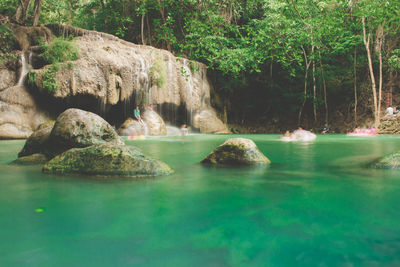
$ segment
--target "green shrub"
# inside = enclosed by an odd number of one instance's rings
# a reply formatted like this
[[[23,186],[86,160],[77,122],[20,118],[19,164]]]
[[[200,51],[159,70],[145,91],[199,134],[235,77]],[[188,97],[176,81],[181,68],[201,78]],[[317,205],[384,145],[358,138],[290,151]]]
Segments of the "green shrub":
[[[74,45],[72,40],[60,37],[53,40],[49,45],[44,45],[40,47],[44,51],[42,54],[42,58],[49,64],[59,63],[69,61],[73,61],[79,58],[79,52],[78,48]]]
[[[198,73],[200,69],[199,68],[198,63],[195,61],[189,61],[189,65],[190,69],[194,72],[192,73]]]
[[[58,89],[58,84],[55,75],[59,70],[60,67],[59,66],[57,62],[49,67],[44,71],[42,79],[43,79],[42,84],[42,90],[46,90],[49,93],[55,93]]]
[[[7,27],[8,26],[4,24],[0,26],[0,62],[5,64],[6,63],[13,60],[15,60],[19,57],[15,54],[10,53],[15,49],[16,43],[16,39],[13,31]]]
[[[162,58],[163,57],[157,57],[154,61],[150,69],[150,74],[152,82],[157,84],[158,87],[161,88],[166,84],[167,80],[167,67],[165,63]]]
[[[27,77],[28,75],[28,85],[33,86],[35,86],[36,81],[37,77],[37,72],[34,70],[30,70],[32,71],[28,72]]]

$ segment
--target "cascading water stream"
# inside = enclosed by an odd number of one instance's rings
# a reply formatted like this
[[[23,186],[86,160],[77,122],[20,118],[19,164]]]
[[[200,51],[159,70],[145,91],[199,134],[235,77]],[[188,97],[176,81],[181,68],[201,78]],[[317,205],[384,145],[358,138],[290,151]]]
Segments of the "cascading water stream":
[[[187,63],[187,61],[185,58],[183,61],[183,71],[182,75],[184,75],[183,79],[184,78],[185,79],[187,87],[189,91],[187,107],[189,104],[189,109],[188,124],[192,124],[193,110],[194,110],[193,105],[194,107],[194,100],[193,95],[195,94],[193,86],[193,79],[191,71]]]
[[[32,54],[31,50],[29,53],[28,60],[28,62],[27,63],[25,55],[24,51],[21,55],[21,60],[22,66],[19,80],[18,81],[17,86],[21,86],[25,84],[24,83],[26,77],[28,73],[32,68],[31,63],[30,65]]]

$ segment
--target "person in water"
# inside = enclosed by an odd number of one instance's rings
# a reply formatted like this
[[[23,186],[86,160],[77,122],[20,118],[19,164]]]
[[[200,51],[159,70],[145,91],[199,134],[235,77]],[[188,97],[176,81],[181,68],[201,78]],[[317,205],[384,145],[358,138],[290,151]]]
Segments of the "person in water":
[[[144,122],[141,117],[139,108],[138,105],[134,111],[134,116],[138,121],[141,125],[144,125]]]
[[[188,128],[186,124],[183,124],[180,129],[181,133],[181,135],[185,136],[188,135]]]
[[[326,123],[323,128],[322,134],[324,134],[328,132],[329,130],[329,128]]]

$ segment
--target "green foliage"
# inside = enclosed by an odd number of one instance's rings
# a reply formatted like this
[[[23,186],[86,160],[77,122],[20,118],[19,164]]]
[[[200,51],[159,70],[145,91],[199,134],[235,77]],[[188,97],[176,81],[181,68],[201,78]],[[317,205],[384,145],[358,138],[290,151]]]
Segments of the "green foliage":
[[[159,88],[163,88],[167,81],[167,67],[162,57],[161,56],[157,56],[153,62],[151,67],[150,70],[150,77],[152,82],[156,84]]]
[[[32,70],[27,74],[28,78],[28,84],[33,87],[37,86],[36,85],[37,73],[35,70]]]
[[[10,53],[15,49],[16,43],[16,39],[14,33],[11,29],[9,29],[7,25],[3,24],[4,25],[0,25],[0,44],[1,42],[0,50],[0,63],[4,64],[10,61],[15,60],[16,60],[18,55]]]
[[[44,72],[42,78],[42,89],[46,90],[49,93],[55,93],[58,89],[58,84],[55,75],[59,70],[60,68],[59,64],[56,63],[48,67]]]
[[[192,72],[194,73],[198,73],[200,69],[199,68],[198,63],[195,61],[190,61],[189,64],[189,66]]]
[[[389,65],[397,71],[400,71],[400,49],[396,49],[392,51],[391,56],[388,60]]]
[[[41,47],[44,52],[41,55],[44,60],[49,64],[59,63],[69,61],[73,61],[79,58],[79,51],[77,47],[73,43],[72,39],[67,39],[60,37],[55,39],[48,45],[46,44]]]

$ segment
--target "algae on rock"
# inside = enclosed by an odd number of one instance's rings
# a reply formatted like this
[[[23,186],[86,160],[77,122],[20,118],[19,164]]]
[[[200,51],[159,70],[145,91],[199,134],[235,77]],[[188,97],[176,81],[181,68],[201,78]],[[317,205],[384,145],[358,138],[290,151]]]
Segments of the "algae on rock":
[[[123,146],[104,144],[90,146],[85,148],[73,148],[55,157],[43,166],[43,172],[47,173],[64,174],[80,174],[87,175],[110,176],[137,177],[157,176],[168,175],[173,173],[172,169],[166,164],[160,161],[148,158],[135,148]]]
[[[232,166],[237,165],[246,165],[265,164],[269,164],[270,160],[261,153],[253,141],[248,139],[242,138],[231,138],[226,141],[212,152],[208,156],[201,161],[205,164],[222,165],[228,165]]]

